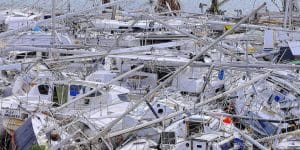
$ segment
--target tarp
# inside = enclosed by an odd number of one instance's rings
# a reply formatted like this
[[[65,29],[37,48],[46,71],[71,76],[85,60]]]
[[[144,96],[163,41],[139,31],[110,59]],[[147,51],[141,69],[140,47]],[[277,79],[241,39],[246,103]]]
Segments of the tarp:
[[[30,150],[32,147],[32,145],[37,145],[37,141],[33,128],[32,123],[32,119],[30,118],[26,120],[23,125],[18,128],[15,132],[15,143],[17,147],[17,150]]]

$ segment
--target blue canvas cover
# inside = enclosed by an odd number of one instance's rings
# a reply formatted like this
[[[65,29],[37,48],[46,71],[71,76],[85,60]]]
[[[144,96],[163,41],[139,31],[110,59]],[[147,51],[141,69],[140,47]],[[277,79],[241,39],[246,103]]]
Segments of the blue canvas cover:
[[[17,147],[17,150],[30,150],[32,145],[33,145],[37,144],[37,140],[33,129],[31,118],[28,118],[23,124],[23,125],[18,128],[15,132],[15,143]]]

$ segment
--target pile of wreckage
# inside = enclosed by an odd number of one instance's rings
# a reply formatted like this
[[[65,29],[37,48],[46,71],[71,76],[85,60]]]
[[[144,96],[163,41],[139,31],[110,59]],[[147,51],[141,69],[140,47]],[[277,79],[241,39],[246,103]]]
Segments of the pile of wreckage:
[[[152,149],[171,150],[246,149],[300,149],[300,117],[300,77],[297,56],[300,56],[300,33],[297,16],[300,12],[300,2],[293,0],[285,0],[282,12],[266,13],[266,2],[260,5],[247,15],[227,16],[219,8],[230,0],[220,2],[213,0],[206,12],[190,13],[181,11],[180,3],[174,0],[145,1],[145,8],[126,10],[123,5],[136,3],[132,0],[121,0],[96,2],[91,8],[74,12],[57,10],[55,0],[52,0],[52,13],[24,12],[17,10],[1,11],[0,26],[0,68],[1,72],[0,85],[1,141],[0,146],[6,149],[47,149],[51,150],[64,149],[108,149],[129,150]],[[202,10],[206,4],[200,3],[199,6]]]

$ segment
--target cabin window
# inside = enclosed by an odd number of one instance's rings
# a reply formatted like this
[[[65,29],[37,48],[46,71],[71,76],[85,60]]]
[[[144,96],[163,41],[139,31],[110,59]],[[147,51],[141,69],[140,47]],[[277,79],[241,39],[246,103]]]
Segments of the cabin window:
[[[43,95],[48,95],[49,93],[49,85],[39,85],[38,88],[40,94]]]
[[[131,70],[132,70],[138,66],[134,65],[132,67],[131,65]]]
[[[48,19],[51,18],[51,15],[46,15],[45,14],[44,19]]]
[[[127,93],[125,94],[120,94],[119,93],[118,98],[122,101],[128,102],[129,100],[128,94]]]
[[[71,54],[61,53],[60,56],[73,56],[73,54]]]
[[[26,58],[36,58],[36,52],[28,52]]]
[[[146,144],[146,142],[137,142],[133,143],[133,145],[139,145]]]
[[[48,53],[46,52],[42,52],[42,58],[46,59],[47,57],[48,59]]]
[[[86,105],[90,104],[90,99],[84,99],[84,104]]]
[[[23,53],[16,55],[16,59],[24,59],[26,55],[26,53]]]
[[[20,59],[29,58],[35,58],[36,56],[36,52],[29,52],[27,53],[21,53],[16,55],[16,59]]]
[[[94,92],[87,97],[94,97],[101,96],[103,94],[101,92],[97,91],[95,92]]]

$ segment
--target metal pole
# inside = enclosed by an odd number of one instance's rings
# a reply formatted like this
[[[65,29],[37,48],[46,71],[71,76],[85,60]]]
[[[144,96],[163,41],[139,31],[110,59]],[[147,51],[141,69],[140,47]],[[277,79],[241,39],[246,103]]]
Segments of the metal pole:
[[[294,1],[294,0],[290,0],[289,9],[289,15],[288,19],[289,25],[288,26],[291,31],[292,27],[293,11]]]
[[[51,22],[52,26],[51,25],[52,29],[52,33],[51,34],[52,38],[51,47],[49,53],[49,57],[52,58],[53,58],[52,48],[53,49],[54,49],[55,41],[56,43],[55,36],[56,36],[55,31],[55,16],[56,18],[55,13],[55,1],[57,0],[52,0],[52,19],[51,17],[52,24]]]
[[[112,15],[111,19],[114,20],[116,19],[116,15],[118,6],[116,5],[112,7]]]
[[[288,29],[287,25],[288,19],[289,15],[288,17],[290,9],[289,7],[290,5],[290,0],[285,0],[285,14],[284,21],[284,25],[283,25],[285,29]]]
[[[197,102],[199,102],[202,101],[204,96],[203,97],[204,90],[205,92],[206,87],[209,82],[211,78],[212,70],[214,69],[214,65],[211,65],[208,72],[207,73],[205,77],[204,83],[203,83],[201,88],[200,91],[199,101],[197,99]]]
[[[277,138],[280,138],[285,137],[290,135],[299,136],[300,134],[300,130],[295,130],[295,131],[284,133],[276,135],[263,138],[256,140],[259,142],[263,142],[273,140]]]
[[[298,65],[280,64],[266,64],[256,63],[252,64],[238,63],[226,63],[222,64],[214,63],[203,63],[195,62],[197,63],[193,63],[192,66],[197,67],[211,67],[209,66],[214,65],[216,67],[224,67],[241,68],[263,68],[274,69],[278,69],[280,68],[293,70],[296,69],[300,69],[300,66]],[[177,64],[172,64],[175,65],[183,65],[179,63]]]
[[[296,30],[291,30],[280,27],[273,27],[261,25],[247,24],[241,24],[240,27],[245,28],[255,29],[260,30],[273,30],[277,31],[292,32],[299,33],[300,31]],[[208,20],[206,23],[206,24],[211,25],[235,25],[235,23],[229,22],[218,21]]]
[[[42,47],[26,46],[10,46],[12,47],[8,47],[1,50],[2,52],[9,51],[23,51],[40,52],[49,52],[49,49],[47,48]],[[97,54],[93,52],[89,52],[80,50],[73,50],[59,49],[55,49],[54,47],[51,51],[54,53],[72,54]]]
[[[214,116],[225,116],[233,118],[237,118],[243,120],[256,120],[269,122],[278,123],[288,123],[292,121],[296,121],[300,119],[298,118],[297,118],[286,120],[281,120],[267,119],[255,117],[253,117],[238,115],[231,114],[220,112],[212,112],[206,111],[202,111],[199,113],[203,113],[207,115]]]

